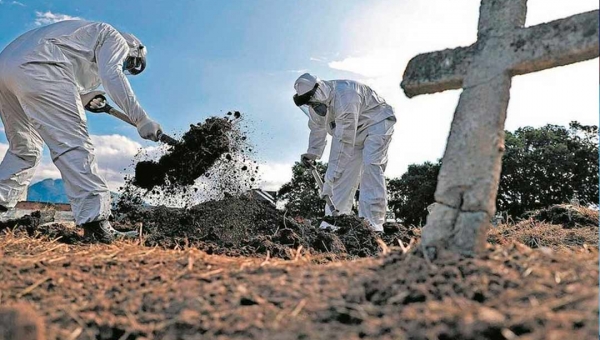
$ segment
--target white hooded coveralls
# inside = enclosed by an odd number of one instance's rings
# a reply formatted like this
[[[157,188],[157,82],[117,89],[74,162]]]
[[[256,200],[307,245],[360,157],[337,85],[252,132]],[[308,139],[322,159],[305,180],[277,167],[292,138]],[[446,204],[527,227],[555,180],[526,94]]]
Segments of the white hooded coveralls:
[[[40,159],[44,142],[48,145],[52,160],[61,173],[77,224],[107,219],[110,214],[110,192],[106,183],[99,173],[92,143],[87,128],[87,121],[80,95],[95,89],[101,84],[111,99],[124,111],[131,121],[137,124],[147,117],[137,100],[122,70],[123,63],[130,51],[127,41],[118,31],[108,24],[75,20],[56,23],[27,32],[8,45],[0,54],[0,113],[9,144],[9,148],[0,166],[0,206],[14,207],[32,179]]]
[[[326,137],[328,133],[333,137],[323,193],[331,197],[336,208],[343,214],[351,213],[353,198],[360,184],[359,205],[359,215],[369,221],[374,230],[382,232],[387,208],[387,193],[384,172],[388,161],[387,154],[396,120],[393,108],[389,105],[369,87],[356,81],[346,80],[336,80],[328,81],[318,80],[319,88],[314,97],[316,101],[328,105],[327,115],[323,117],[319,116],[310,108],[309,123],[310,135],[307,153],[320,158],[326,145]],[[331,214],[327,206],[326,213]]]

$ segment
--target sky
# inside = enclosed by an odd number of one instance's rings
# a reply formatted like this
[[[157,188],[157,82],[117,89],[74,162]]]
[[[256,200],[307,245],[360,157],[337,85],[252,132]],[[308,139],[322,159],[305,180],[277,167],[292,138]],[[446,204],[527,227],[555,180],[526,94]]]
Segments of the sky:
[[[408,99],[399,87],[405,67],[410,59],[417,54],[472,44],[476,40],[479,0],[331,0],[327,1],[231,0],[227,1],[181,0],[75,2],[68,0],[0,0],[0,50],[25,31],[58,21],[75,18],[107,22],[122,31],[135,34],[148,48],[148,66],[144,73],[130,79],[137,97],[150,116],[161,124],[165,132],[174,134],[186,131],[190,124],[234,110],[240,110],[249,124],[250,141],[254,144],[262,174],[261,188],[275,189],[291,178],[291,166],[306,149],[309,132],[305,116],[293,104],[293,83],[300,74],[308,71],[322,79],[352,79],[368,84],[395,108],[398,121],[389,152],[388,177],[401,177],[409,165],[442,158],[453,114],[460,94],[457,90]],[[590,125],[598,125],[599,109],[598,86],[599,82],[598,59],[513,78],[506,129],[511,131],[523,126],[566,125],[573,120]],[[139,148],[155,150],[156,144],[141,139],[135,129],[109,116],[89,113],[88,122],[101,171],[113,189],[117,188]],[[598,8],[598,0],[577,0],[563,1],[529,0],[526,26],[530,26]],[[61,177],[46,152],[33,181]],[[4,135],[0,133],[0,157],[8,146]]]

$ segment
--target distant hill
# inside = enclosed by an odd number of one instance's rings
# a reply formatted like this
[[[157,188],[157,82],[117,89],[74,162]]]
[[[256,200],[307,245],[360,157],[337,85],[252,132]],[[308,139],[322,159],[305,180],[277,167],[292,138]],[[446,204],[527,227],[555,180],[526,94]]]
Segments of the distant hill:
[[[65,191],[64,183],[62,179],[45,179],[41,181],[33,184],[29,186],[27,194],[27,200],[37,202],[62,203],[69,203],[69,201]],[[111,197],[114,204],[119,198],[119,194],[111,192]]]
[[[62,179],[45,179],[41,181],[36,183],[29,186],[27,196],[28,201],[44,202],[57,203],[69,203],[64,187],[64,183]]]

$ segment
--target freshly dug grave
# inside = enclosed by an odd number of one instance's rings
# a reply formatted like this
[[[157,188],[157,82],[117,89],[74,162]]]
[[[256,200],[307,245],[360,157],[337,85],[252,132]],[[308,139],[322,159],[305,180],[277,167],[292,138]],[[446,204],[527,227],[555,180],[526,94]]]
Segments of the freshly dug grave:
[[[309,253],[329,255],[333,258],[350,258],[374,256],[381,252],[382,246],[376,239],[381,238],[387,247],[404,247],[420,239],[420,230],[393,223],[384,224],[385,234],[374,234],[362,220],[355,216],[327,217],[323,219],[338,228],[337,230],[323,230],[314,225],[298,223],[270,205],[247,196],[237,197],[229,196],[222,200],[205,202],[189,209],[159,207],[123,206],[115,212],[116,220],[112,224],[118,229],[137,229],[142,223],[144,244],[169,248],[192,246],[210,253],[237,256],[268,256],[288,259]],[[591,246],[598,243],[598,226],[592,225],[566,228],[562,225],[543,223],[530,219],[514,224],[502,224],[489,230],[488,241],[493,244],[509,244],[516,241],[533,248],[576,249],[586,245]],[[53,239],[59,238],[59,242],[73,244],[86,241],[75,229],[56,224],[39,225],[41,218],[39,213],[16,220],[0,223],[0,231],[8,228],[32,236],[36,235]]]
[[[377,256],[385,248],[411,244],[418,238],[418,231],[395,224],[386,225],[386,233],[380,234],[373,232],[365,221],[354,216],[328,217],[327,221],[337,229],[320,229],[318,225],[301,224],[286,216],[286,212],[275,209],[272,205],[249,196],[244,195],[239,197],[229,196],[222,200],[205,202],[191,208],[145,207],[140,205],[128,206],[121,205],[114,213],[113,226],[118,230],[138,230],[142,225],[142,236],[141,241],[143,245],[169,248],[194,247],[211,254],[220,254],[236,256],[262,257],[266,256],[287,259],[291,259],[309,254],[320,255],[315,261],[327,261],[335,259],[348,259]],[[40,224],[39,212],[19,219],[0,223],[0,231],[7,229],[18,235],[26,235],[32,237],[41,237],[68,244],[81,244],[95,241],[84,239],[79,230],[56,223]]]
[[[268,203],[246,196],[237,197],[229,196],[222,200],[202,203],[189,209],[169,208],[165,207],[147,208],[130,207],[115,213],[117,225],[130,226],[142,224],[144,244],[150,246],[159,246],[170,248],[181,246],[193,246],[212,254],[219,254],[253,256],[262,256],[267,255],[287,259],[308,253],[317,254],[329,254],[339,258],[349,258],[375,256],[381,251],[382,246],[377,240],[381,237],[371,230],[364,221],[353,216],[344,216],[327,219],[330,223],[337,226],[336,230],[324,230],[312,225],[301,224],[286,216],[285,212],[276,209]],[[398,245],[396,237],[400,237],[406,244],[410,242],[410,233],[400,226],[389,229],[393,232],[384,236],[391,245]]]
[[[229,112],[228,117],[220,118],[213,117],[193,126],[183,135],[181,144],[172,147],[157,161],[141,161],[136,164],[135,175],[125,186],[115,212],[115,224],[130,228],[142,224],[144,245],[172,248],[186,245],[196,247],[209,253],[250,256],[270,256],[282,258],[293,258],[305,253],[324,253],[339,258],[349,258],[375,256],[386,246],[379,241],[380,236],[370,230],[367,224],[355,217],[337,217],[329,222],[340,227],[335,230],[322,230],[315,226],[300,224],[289,218],[282,212],[265,203],[245,197],[233,196],[245,190],[240,190],[244,181],[252,183],[258,168],[247,156],[253,149],[247,145],[245,133],[239,126],[241,114]],[[223,199],[205,202],[189,208],[187,201],[183,208],[144,207],[148,197],[159,196],[160,200],[170,206],[174,206],[171,201],[186,197],[200,176],[210,177],[212,172],[217,174],[212,180],[220,194],[226,195]],[[392,233],[384,238],[392,245],[398,245],[393,235],[399,234],[407,244],[410,240],[402,227],[395,226],[390,229]],[[142,193],[134,187],[147,190]]]

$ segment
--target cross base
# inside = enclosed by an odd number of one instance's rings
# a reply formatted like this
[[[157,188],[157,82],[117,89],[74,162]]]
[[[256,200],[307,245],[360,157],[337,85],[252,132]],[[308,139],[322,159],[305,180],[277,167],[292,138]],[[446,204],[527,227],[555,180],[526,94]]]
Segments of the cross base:
[[[438,203],[434,207],[427,219],[427,225],[422,229],[421,244],[424,250],[437,249],[447,249],[469,256],[480,254],[485,250],[487,232],[490,226],[490,216],[484,212],[467,212]]]

